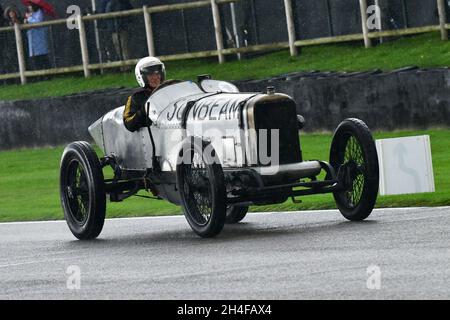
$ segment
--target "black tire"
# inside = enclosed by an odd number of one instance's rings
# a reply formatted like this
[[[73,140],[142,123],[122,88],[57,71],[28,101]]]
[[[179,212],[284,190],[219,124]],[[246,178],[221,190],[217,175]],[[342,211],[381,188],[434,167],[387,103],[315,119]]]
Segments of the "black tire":
[[[339,182],[343,184],[345,188],[343,191],[333,193],[335,201],[339,210],[346,219],[353,221],[358,221],[363,220],[369,216],[375,205],[378,193],[379,181],[379,168],[377,152],[374,140],[369,129],[365,123],[358,119],[351,118],[343,121],[337,128],[334,134],[331,146],[330,155],[330,163],[336,171],[338,175]]]
[[[189,224],[195,233],[203,238],[213,237],[220,233],[224,226],[226,214],[226,191],[223,170],[211,145],[197,138],[193,138],[186,142],[179,154],[180,158],[176,171],[177,175],[177,186],[179,190],[182,205],[185,216]]]
[[[77,141],[70,144],[64,150],[61,161],[60,172],[60,192],[61,202],[65,218],[69,228],[75,237],[81,240],[87,240],[96,238],[101,233],[104,223],[106,207],[106,198],[102,168],[98,158],[94,150],[88,142]]]
[[[228,206],[226,210],[226,223],[229,224],[234,224],[238,223],[244,219],[248,211],[248,206]]]

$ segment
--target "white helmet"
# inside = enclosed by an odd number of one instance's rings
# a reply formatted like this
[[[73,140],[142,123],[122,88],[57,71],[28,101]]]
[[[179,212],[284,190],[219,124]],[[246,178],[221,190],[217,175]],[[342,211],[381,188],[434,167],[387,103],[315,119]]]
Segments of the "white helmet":
[[[146,75],[156,72],[161,72],[161,83],[165,80],[166,75],[165,66],[158,58],[149,56],[141,59],[137,64],[135,68],[135,73],[136,79],[138,83],[141,87],[148,87],[147,79]]]

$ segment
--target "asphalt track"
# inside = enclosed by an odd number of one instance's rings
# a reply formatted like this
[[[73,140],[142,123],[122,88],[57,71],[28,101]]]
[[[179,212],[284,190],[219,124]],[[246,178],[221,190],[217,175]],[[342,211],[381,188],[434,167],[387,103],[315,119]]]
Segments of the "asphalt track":
[[[365,222],[355,223],[344,220],[336,210],[289,213],[251,214],[239,225],[227,226],[219,237],[212,239],[202,239],[195,236],[182,216],[107,220],[99,240],[87,242],[74,240],[64,222],[10,223],[0,224],[0,299],[257,299],[450,299],[450,207],[439,208],[377,209]],[[81,272],[79,289],[67,289],[67,268],[72,265],[78,266]],[[370,265],[380,271],[378,280],[373,281]]]

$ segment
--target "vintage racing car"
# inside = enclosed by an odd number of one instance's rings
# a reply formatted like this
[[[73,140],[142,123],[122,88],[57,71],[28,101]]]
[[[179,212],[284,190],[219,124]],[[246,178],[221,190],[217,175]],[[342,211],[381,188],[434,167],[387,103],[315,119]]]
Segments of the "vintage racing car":
[[[329,162],[317,160],[304,161],[300,147],[299,132],[305,119],[297,114],[295,101],[287,95],[276,93],[269,87],[264,93],[242,93],[231,83],[213,80],[208,76],[201,76],[197,82],[183,81],[163,87],[152,94],[146,105],[146,112],[152,124],[135,132],[128,131],[123,124],[123,106],[110,111],[89,127],[89,132],[105,156],[99,158],[89,142],[73,142],[66,147],[62,155],[60,171],[60,195],[65,218],[72,233],[79,239],[91,239],[99,236],[104,224],[107,195],[111,201],[121,201],[145,189],[154,195],[150,198],[164,199],[182,207],[186,218],[193,231],[202,237],[211,237],[219,234],[225,223],[237,223],[244,218],[250,206],[282,203],[300,196],[332,192],[338,209],[348,220],[363,220],[372,212],[378,193],[379,171],[377,154],[373,138],[367,126],[359,119],[346,119],[335,130],[331,146]],[[104,179],[103,167],[113,168],[114,176],[110,179]]]

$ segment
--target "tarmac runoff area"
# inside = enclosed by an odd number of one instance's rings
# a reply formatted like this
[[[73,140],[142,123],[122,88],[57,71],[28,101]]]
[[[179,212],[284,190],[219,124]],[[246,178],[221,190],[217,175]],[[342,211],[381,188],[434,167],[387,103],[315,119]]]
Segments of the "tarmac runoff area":
[[[433,208],[412,208],[378,209],[364,222],[348,222],[336,210],[249,214],[239,225],[227,225],[217,238],[201,239],[193,233],[183,216],[110,219],[106,220],[103,232],[96,241],[76,241],[63,221],[1,223],[0,228],[0,299],[450,299],[450,207]]]

